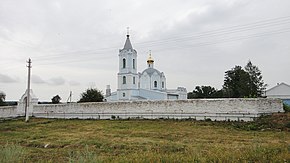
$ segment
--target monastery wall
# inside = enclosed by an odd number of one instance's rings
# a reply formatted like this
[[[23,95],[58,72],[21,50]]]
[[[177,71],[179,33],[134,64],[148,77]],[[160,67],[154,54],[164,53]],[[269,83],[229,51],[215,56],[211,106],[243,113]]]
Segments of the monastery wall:
[[[17,106],[1,106],[0,109],[0,118],[12,117],[16,117],[19,116],[17,110]]]
[[[266,114],[278,112],[283,112],[282,100],[276,99],[249,99],[243,98],[241,99],[203,99],[183,100],[141,101],[119,102],[84,103],[53,104],[38,104],[33,106],[33,109],[30,109],[30,114],[36,117],[51,118],[64,118],[68,119],[72,118],[87,119],[111,119],[118,118],[122,119],[131,118],[137,118],[156,119],[165,118],[184,119],[191,118],[199,120],[209,119],[214,120],[238,120],[251,121],[262,114]],[[15,117],[19,115],[23,115],[23,108],[19,106],[0,107],[0,117]]]
[[[92,119],[110,119],[118,118],[122,119],[129,118],[144,118],[148,119],[171,118],[179,119],[192,118],[199,120],[207,119],[216,120],[239,120],[250,121],[262,114],[265,114],[277,112],[283,112],[283,108],[281,100],[275,99],[195,99],[193,100],[185,100],[151,101],[114,102],[92,103],[76,103],[52,105],[35,105],[33,109],[33,116],[37,117],[54,118],[69,118]]]

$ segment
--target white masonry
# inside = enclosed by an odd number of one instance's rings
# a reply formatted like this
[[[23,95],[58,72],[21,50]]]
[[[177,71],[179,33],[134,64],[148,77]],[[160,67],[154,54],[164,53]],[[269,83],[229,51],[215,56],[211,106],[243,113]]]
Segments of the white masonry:
[[[163,72],[161,72],[154,68],[154,61],[152,57],[150,52],[147,62],[148,67],[141,73],[137,73],[137,50],[133,49],[132,45],[130,41],[129,34],[127,34],[126,42],[125,43],[124,48],[119,50],[119,71],[117,75],[118,79],[118,87],[116,92],[111,93],[109,84],[107,87],[106,92],[106,101],[121,101],[144,100],[156,100],[179,99],[187,99],[187,93],[186,88],[182,87],[178,87],[177,89],[170,89],[170,90],[166,88],[166,78]]]

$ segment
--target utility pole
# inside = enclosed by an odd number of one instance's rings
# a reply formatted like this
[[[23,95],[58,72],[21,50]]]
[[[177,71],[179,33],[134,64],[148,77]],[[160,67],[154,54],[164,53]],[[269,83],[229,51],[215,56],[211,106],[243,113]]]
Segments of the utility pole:
[[[31,62],[32,64],[30,57],[28,61],[27,60],[28,66],[27,65],[28,69],[28,78],[27,93],[27,100],[26,111],[25,109],[26,115],[25,122],[28,122],[29,120],[29,111],[30,97],[30,83],[31,69]]]

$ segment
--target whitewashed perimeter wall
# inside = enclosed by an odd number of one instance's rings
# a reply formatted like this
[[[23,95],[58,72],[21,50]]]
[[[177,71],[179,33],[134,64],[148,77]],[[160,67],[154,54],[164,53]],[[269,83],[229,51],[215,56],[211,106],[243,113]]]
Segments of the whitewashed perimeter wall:
[[[16,117],[19,116],[17,110],[17,106],[1,106],[0,109],[0,118],[12,117]]]
[[[152,119],[161,118],[176,118],[181,119],[186,118],[205,119],[209,118],[212,120],[240,120],[249,121],[263,113],[283,112],[283,108],[281,100],[277,99],[244,99],[197,99],[191,100],[157,101],[145,101],[123,102],[114,102],[92,103],[76,103],[52,105],[51,104],[41,105],[35,105],[33,108],[33,116],[37,117],[56,118],[75,118],[86,119],[90,118],[95,119],[109,119],[113,117],[118,118],[137,118],[135,117]]]

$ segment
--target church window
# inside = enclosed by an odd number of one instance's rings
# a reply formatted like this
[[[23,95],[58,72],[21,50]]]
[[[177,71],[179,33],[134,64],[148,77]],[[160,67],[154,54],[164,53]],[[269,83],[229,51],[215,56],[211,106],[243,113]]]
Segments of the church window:
[[[135,84],[135,77],[133,77],[133,84]]]
[[[126,68],[126,60],[127,59],[123,58],[123,68]]]
[[[135,69],[135,59],[133,59],[133,69]]]
[[[154,81],[154,87],[157,88],[157,81]]]
[[[164,88],[164,82],[162,82],[162,88]]]
[[[123,84],[126,84],[126,76],[123,76]]]
[[[125,93],[123,93],[123,97],[125,97]]]

